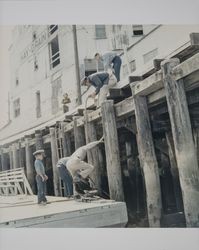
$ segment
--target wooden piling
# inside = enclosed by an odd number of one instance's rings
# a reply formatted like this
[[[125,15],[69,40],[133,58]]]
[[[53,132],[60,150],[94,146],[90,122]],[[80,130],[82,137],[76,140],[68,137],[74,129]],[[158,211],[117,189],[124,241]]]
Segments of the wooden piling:
[[[71,151],[71,142],[70,138],[69,133],[64,133],[64,127],[65,123],[63,121],[61,124],[61,134],[63,146],[63,153],[64,157],[70,156],[72,152]]]
[[[87,153],[88,164],[89,163],[94,166],[94,170],[91,174],[91,178],[94,182],[96,187],[100,192],[101,188],[101,172],[102,168],[100,160],[100,156],[101,152],[99,148],[100,147],[96,147],[92,149]],[[85,130],[86,144],[95,141],[97,141],[97,136],[95,124],[94,122],[88,122],[88,120],[85,124]],[[87,116],[85,112],[84,116],[86,120],[87,118]]]
[[[137,142],[139,155],[140,165],[143,170],[145,183],[146,193],[147,211],[148,215],[149,227],[160,227],[160,222],[162,209],[161,192],[158,165],[155,153],[149,116],[147,104],[146,97],[142,96],[134,96],[135,114],[136,118],[137,134]],[[132,85],[132,92],[134,90]]]
[[[175,68],[179,63],[179,59],[175,58],[162,62],[163,80],[170,119],[174,144],[176,159],[179,172],[180,181],[183,199],[185,216],[186,220],[187,227],[199,227],[199,170],[197,160],[196,149],[195,151],[191,125],[188,108],[185,91],[184,89],[183,78],[177,81],[173,78],[177,72],[175,72]]]
[[[34,194],[36,192],[35,185],[34,169],[33,162],[33,157],[32,153],[33,153],[30,146],[30,137],[26,136],[25,137],[25,152],[26,166],[26,170],[27,178],[31,187],[31,188]]]
[[[7,169],[7,162],[6,157],[3,151],[3,149],[2,147],[0,151],[1,155],[1,161],[2,171],[8,170]]]
[[[120,160],[117,129],[116,125],[115,114],[112,100],[108,100],[108,101],[103,102],[101,106],[102,118],[103,130],[106,155],[107,170],[109,189],[110,194],[110,198],[115,200],[118,201],[123,201],[124,199],[124,195],[122,179]]]
[[[56,128],[52,127],[50,129],[50,133],[51,149],[52,164],[53,170],[53,176],[54,192],[55,196],[59,196],[61,195],[60,190],[59,179],[58,170],[56,165],[58,161],[58,158],[56,144],[55,129]]]
[[[17,146],[18,146],[17,143],[13,143],[12,145],[13,157],[13,168],[15,169],[20,167],[19,164],[19,160]]]
[[[36,130],[35,133],[35,144],[36,150],[44,149],[43,148],[43,143],[42,132],[40,130]]]
[[[172,178],[174,191],[175,199],[176,203],[177,211],[183,211],[182,193],[181,191],[179,178],[179,174],[176,161],[174,147],[173,143],[172,134],[168,132],[166,134],[166,139],[168,147],[168,152],[170,161],[170,165]]]
[[[75,149],[77,149],[82,146],[85,145],[85,139],[84,128],[83,126],[79,127],[77,126],[77,122],[78,116],[74,116],[76,117],[73,117],[74,125],[74,135],[75,145]]]
[[[13,154],[12,147],[10,144],[9,149],[9,159],[10,165],[10,169],[13,169]]]

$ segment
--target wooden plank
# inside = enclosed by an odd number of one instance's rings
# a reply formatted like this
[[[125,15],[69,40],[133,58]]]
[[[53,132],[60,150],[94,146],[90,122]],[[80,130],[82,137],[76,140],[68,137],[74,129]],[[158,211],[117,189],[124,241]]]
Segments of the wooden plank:
[[[181,79],[177,81],[173,74],[179,63],[179,59],[173,59],[162,62],[163,80],[165,89],[168,108],[170,118],[175,151],[176,159],[178,167],[183,198],[185,216],[186,220],[187,227],[199,227],[199,209],[199,171],[196,152],[194,146],[193,136],[186,97],[183,82],[183,80]],[[193,70],[195,64],[193,64],[191,69]],[[199,57],[197,57],[198,61],[199,64]]]
[[[51,127],[50,129],[51,145],[51,154],[52,160],[53,176],[53,180],[54,192],[55,196],[59,196],[61,195],[59,182],[59,177],[58,170],[56,165],[58,161],[58,157],[57,153],[55,133],[55,128]]]
[[[162,73],[162,72],[160,69],[159,71],[147,78],[140,82],[136,83],[135,87],[134,88],[134,94],[137,95],[137,94],[142,95],[148,95],[151,93],[163,88]],[[174,77],[176,81],[189,75],[198,70],[199,70],[199,52],[192,57],[188,59],[179,65],[173,68]]]
[[[151,227],[160,227],[161,211],[162,207],[161,196],[161,192],[159,176],[158,165],[155,153],[152,135],[147,104],[146,97],[139,96],[135,96],[134,99],[135,110],[137,130],[137,141],[139,156],[140,164],[143,170],[145,183],[147,202],[147,209],[149,225]]]
[[[30,144],[30,137],[26,136],[25,139],[25,152],[26,158],[25,156],[26,160],[26,170],[28,182],[30,183],[31,188],[34,193],[36,192],[35,181],[34,173],[33,158],[32,152],[29,142]]]
[[[118,201],[122,201],[124,200],[124,196],[122,178],[119,154],[119,149],[118,140],[117,129],[116,125],[115,114],[113,105],[113,101],[109,100],[102,103],[101,107],[102,115],[102,119],[103,129],[105,148],[106,156],[107,170],[109,189],[110,194],[110,198],[115,200]]]

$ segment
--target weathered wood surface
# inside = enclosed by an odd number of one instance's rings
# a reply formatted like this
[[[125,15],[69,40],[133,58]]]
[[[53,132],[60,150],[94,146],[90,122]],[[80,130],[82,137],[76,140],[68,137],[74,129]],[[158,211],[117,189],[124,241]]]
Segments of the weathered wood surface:
[[[110,194],[110,198],[115,200],[118,201],[122,201],[124,200],[124,196],[122,178],[120,160],[117,129],[116,125],[114,108],[113,105],[113,101],[111,100],[112,101],[107,101],[103,102],[101,106],[102,112],[102,118],[103,130],[105,147],[106,155],[107,170],[109,189]]]
[[[59,196],[60,194],[60,187],[58,171],[56,164],[57,164],[58,160],[57,150],[56,145],[55,128],[50,128],[51,145],[51,154],[52,160],[53,176],[54,192],[55,196]]]
[[[176,77],[174,76],[174,72],[177,67],[179,63],[179,59],[171,59],[162,63],[162,69],[164,74],[163,79],[165,90],[169,114],[170,118],[175,151],[176,159],[178,167],[180,179],[181,188],[183,197],[184,209],[186,220],[187,227],[199,227],[199,171],[197,160],[196,150],[195,150],[192,131],[187,102],[185,93],[183,80],[176,81]],[[191,68],[192,70],[194,68],[195,64],[193,64]],[[198,61],[199,64],[199,57],[197,57]]]
[[[26,163],[26,173],[28,181],[30,184],[31,188],[34,194],[36,192],[35,183],[34,169],[33,162],[33,157],[32,153],[33,153],[30,146],[30,139],[27,135],[25,138],[25,147]]]
[[[167,132],[166,135],[166,139],[168,147],[168,151],[170,163],[171,173],[173,182],[173,186],[174,190],[175,198],[176,203],[177,211],[183,211],[182,193],[180,187],[179,173],[176,160],[174,147],[173,143],[172,134],[169,132]]]
[[[135,110],[137,130],[137,142],[139,155],[140,165],[143,170],[145,183],[146,193],[147,207],[149,226],[152,227],[160,227],[160,223],[162,207],[161,196],[161,192],[158,165],[155,153],[150,122],[149,117],[147,104],[146,97],[139,96],[135,96],[134,99]]]
[[[108,227],[124,227],[128,220],[126,205],[124,202],[117,202],[109,200],[105,200],[101,199],[97,201],[88,203],[74,201],[73,199],[69,199],[62,197],[57,197],[47,196],[47,198],[50,203],[43,207],[38,206],[37,201],[37,197],[32,195],[25,196],[19,195],[18,196],[6,197],[0,197],[0,208],[1,212],[0,221],[0,228],[18,228],[22,227],[47,228],[85,228]]]
[[[101,152],[99,148],[100,147],[96,147],[92,149],[87,153],[88,164],[89,163],[94,166],[94,170],[91,174],[90,176],[93,181],[94,181],[96,187],[100,192],[101,188],[101,179],[102,165],[100,160],[101,158],[100,156]],[[97,141],[97,133],[96,128],[94,122],[85,122],[85,126],[86,144],[87,144],[94,141]],[[86,120],[87,115],[86,111],[84,115],[85,119]]]
[[[61,134],[63,145],[63,153],[64,157],[70,156],[72,152],[71,151],[71,142],[70,138],[69,133],[65,133],[64,130],[65,123],[63,121],[61,124]]]

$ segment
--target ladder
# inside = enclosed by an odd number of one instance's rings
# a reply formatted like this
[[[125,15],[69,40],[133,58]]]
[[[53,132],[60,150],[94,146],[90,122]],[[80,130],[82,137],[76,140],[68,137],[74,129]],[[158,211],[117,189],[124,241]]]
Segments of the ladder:
[[[60,159],[64,157],[63,150],[63,139],[61,135],[61,124],[59,121],[56,125],[55,130],[55,132],[56,146],[58,159]],[[65,190],[63,182],[59,176],[59,185],[61,196],[65,196],[64,195]]]

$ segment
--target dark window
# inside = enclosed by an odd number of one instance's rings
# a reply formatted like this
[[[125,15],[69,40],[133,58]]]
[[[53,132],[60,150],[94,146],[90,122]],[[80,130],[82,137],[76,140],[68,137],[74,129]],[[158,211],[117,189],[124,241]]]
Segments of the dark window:
[[[37,118],[41,117],[41,102],[40,91],[37,91],[36,94],[36,116]]]
[[[58,31],[58,25],[50,25],[49,28],[49,33],[52,35],[57,29]]]
[[[13,106],[14,112],[14,116],[15,118],[19,116],[20,114],[20,99],[19,98],[15,100],[14,99]]]
[[[143,35],[143,26],[141,25],[133,25],[133,34],[134,36],[138,36]]]
[[[51,68],[53,68],[57,66],[59,63],[60,65],[60,53],[59,48],[58,37],[56,36],[50,43],[50,62]]]
[[[20,79],[16,78],[16,82],[15,83],[17,87],[19,84],[19,80]]]
[[[95,27],[96,39],[105,39],[106,37],[106,29],[105,25],[95,25]]]

